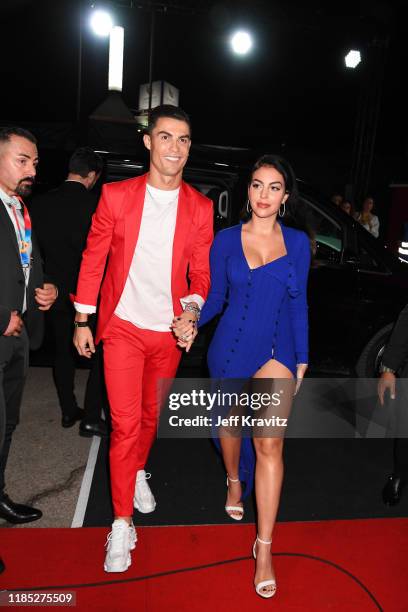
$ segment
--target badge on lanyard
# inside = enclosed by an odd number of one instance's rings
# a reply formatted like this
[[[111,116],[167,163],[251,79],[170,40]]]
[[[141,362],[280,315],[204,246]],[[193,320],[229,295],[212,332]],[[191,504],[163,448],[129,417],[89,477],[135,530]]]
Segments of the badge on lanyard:
[[[26,207],[24,207],[24,213],[23,217],[24,221],[24,228],[21,227],[16,211],[15,205],[11,205],[12,210],[16,224],[18,236],[19,249],[21,262],[23,268],[29,268],[30,264],[30,256],[29,251],[31,243],[31,220],[28,211]]]

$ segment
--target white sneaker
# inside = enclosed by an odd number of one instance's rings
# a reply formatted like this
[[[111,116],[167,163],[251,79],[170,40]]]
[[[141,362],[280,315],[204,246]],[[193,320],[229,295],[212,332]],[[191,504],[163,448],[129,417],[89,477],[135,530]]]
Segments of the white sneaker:
[[[133,525],[129,525],[124,519],[116,519],[112,525],[112,530],[109,534],[105,545],[107,551],[104,564],[104,570],[107,572],[121,572],[126,571],[131,564],[131,559],[130,550],[135,549],[137,538],[136,531]]]
[[[139,512],[144,513],[149,513],[154,511],[156,506],[155,498],[154,497],[147,482],[146,481],[151,478],[151,474],[144,471],[146,470],[139,470],[137,473],[135,490],[134,501],[134,506]]]

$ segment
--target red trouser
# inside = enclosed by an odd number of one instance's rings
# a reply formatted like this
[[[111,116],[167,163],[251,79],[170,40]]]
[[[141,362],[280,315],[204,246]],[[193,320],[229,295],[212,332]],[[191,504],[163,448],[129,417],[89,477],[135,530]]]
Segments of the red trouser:
[[[171,332],[159,332],[137,328],[132,324],[113,315],[103,335],[104,367],[106,384],[111,413],[112,429],[110,444],[110,469],[112,498],[115,516],[133,516],[133,498],[137,471],[144,468],[157,431],[159,409],[158,402],[158,379],[163,378],[171,378],[175,376],[182,352],[176,345],[176,340]]]

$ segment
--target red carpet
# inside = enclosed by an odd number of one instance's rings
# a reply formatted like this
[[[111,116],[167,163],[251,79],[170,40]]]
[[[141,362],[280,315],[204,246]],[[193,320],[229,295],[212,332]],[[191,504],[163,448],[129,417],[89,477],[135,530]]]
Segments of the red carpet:
[[[103,544],[108,531],[98,528],[74,529],[1,529],[1,553],[7,565],[7,571],[0,576],[0,589],[47,589],[56,588],[76,591],[76,611],[94,610],[112,612],[135,610],[139,612],[197,612],[233,612],[272,609],[280,611],[367,611],[406,612],[408,608],[406,592],[407,575],[408,519],[374,519],[370,520],[332,521],[301,523],[278,523],[273,547],[278,586],[277,595],[269,602],[258,597],[252,587],[254,562],[249,558],[255,527],[248,525],[138,528],[139,543],[133,554],[133,565],[124,574],[106,574],[102,568],[104,555]]]

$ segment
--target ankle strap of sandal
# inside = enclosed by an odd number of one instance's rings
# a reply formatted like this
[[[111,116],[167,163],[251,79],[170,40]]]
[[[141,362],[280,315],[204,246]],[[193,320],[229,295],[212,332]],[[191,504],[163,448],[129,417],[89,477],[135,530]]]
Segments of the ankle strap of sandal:
[[[264,544],[268,545],[272,543],[272,539],[269,541],[267,541],[260,539],[258,535],[257,536],[257,541],[263,544]]]
[[[234,483],[239,482],[239,478],[235,479],[231,478],[227,473],[227,479],[232,482]]]

